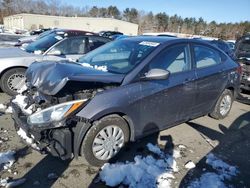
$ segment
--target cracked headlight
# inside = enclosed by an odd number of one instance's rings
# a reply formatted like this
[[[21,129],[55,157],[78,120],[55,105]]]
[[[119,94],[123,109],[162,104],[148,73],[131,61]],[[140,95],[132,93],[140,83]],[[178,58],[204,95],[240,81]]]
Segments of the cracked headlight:
[[[83,103],[87,101],[87,99],[83,99],[85,100],[77,100],[64,103],[53,106],[42,110],[33,114],[28,117],[28,124],[33,125],[48,124],[46,123],[58,122],[62,120],[70,114],[77,110]]]

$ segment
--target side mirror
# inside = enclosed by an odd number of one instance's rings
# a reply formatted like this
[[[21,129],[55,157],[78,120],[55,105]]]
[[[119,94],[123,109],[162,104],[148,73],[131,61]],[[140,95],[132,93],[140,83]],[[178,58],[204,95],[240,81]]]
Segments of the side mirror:
[[[170,73],[169,71],[161,69],[150,69],[152,70],[148,70],[150,71],[146,73],[144,79],[151,80],[160,80],[167,79]]]
[[[48,52],[48,55],[54,55],[58,56],[62,55],[61,51],[59,50],[52,50]]]

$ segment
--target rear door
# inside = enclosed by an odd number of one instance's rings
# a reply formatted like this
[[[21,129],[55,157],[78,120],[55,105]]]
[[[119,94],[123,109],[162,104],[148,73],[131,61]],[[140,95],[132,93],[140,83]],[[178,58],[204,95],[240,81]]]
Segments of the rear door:
[[[196,81],[197,93],[195,97],[195,104],[192,109],[193,113],[193,116],[203,115],[211,111],[217,100],[225,87],[227,83],[227,74],[224,66],[222,53],[218,50],[209,46],[204,45],[200,44],[192,44],[193,54],[193,58],[195,66],[195,72],[197,79]]]

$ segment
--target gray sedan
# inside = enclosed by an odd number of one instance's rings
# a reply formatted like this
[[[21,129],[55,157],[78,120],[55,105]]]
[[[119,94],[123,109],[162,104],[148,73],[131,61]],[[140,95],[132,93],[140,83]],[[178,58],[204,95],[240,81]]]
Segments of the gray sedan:
[[[24,85],[25,79],[25,72],[29,65],[36,61],[40,62],[46,60],[54,61],[58,61],[67,59],[70,60],[75,61],[84,54],[110,41],[110,39],[105,38],[98,36],[96,36],[92,33],[82,31],[68,30],[62,30],[55,33],[50,34],[30,44],[24,48],[6,48],[0,49],[0,85],[2,90],[6,93],[10,95],[15,95],[20,88]]]

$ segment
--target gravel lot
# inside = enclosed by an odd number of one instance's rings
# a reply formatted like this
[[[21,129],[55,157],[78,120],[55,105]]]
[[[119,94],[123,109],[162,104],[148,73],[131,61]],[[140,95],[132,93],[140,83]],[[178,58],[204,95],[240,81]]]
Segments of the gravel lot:
[[[238,167],[240,173],[237,177],[233,179],[233,184],[237,187],[250,187],[250,136],[250,106],[248,105],[235,102],[233,106],[230,114],[226,119],[218,121],[206,116],[171,128],[160,132],[159,134],[152,135],[134,143],[128,145],[116,160],[121,161],[133,161],[134,155],[147,155],[146,146],[148,142],[158,145],[167,152],[180,144],[187,146],[181,152],[182,157],[176,160],[180,170],[175,175],[176,179],[172,182],[172,187],[185,187],[190,179],[199,178],[200,174],[207,169],[205,162],[205,157],[210,151],[231,165]],[[62,187],[106,187],[103,183],[98,180],[98,174],[99,168],[89,166],[81,162],[81,160],[63,161],[59,160],[48,155],[42,155],[37,152],[30,149],[22,142],[16,134],[13,126],[13,122],[10,115],[1,114],[0,119],[0,138],[5,140],[0,146],[0,152],[5,152],[9,150],[16,150],[16,161],[10,170],[2,170],[0,173],[1,178],[9,177],[14,179],[26,177],[26,182],[21,187],[25,188],[32,187],[53,187],[57,188]],[[184,168],[184,164],[191,160],[196,164],[196,168],[189,170]],[[6,103],[10,98],[6,95],[0,92],[0,103]],[[50,173],[50,178],[47,177]]]

